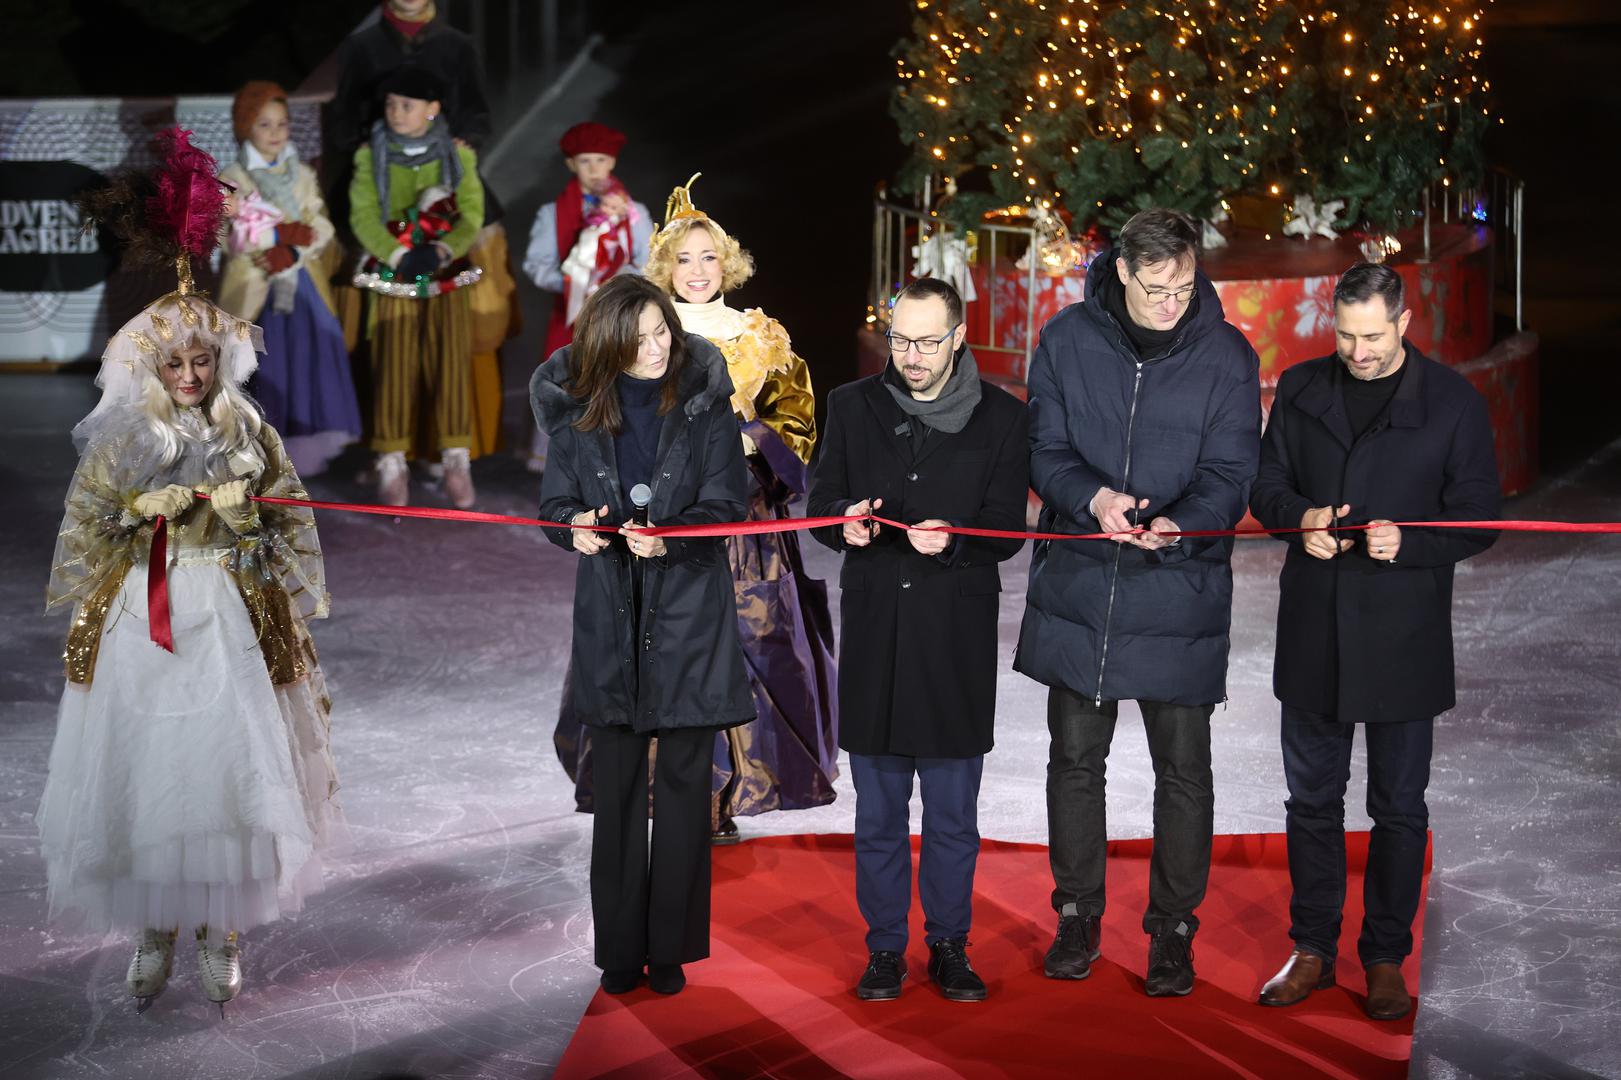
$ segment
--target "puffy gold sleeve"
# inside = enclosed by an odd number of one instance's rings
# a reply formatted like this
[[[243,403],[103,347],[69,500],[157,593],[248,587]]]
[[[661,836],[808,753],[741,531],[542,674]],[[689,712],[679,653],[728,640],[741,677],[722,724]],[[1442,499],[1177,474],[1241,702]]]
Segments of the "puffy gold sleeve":
[[[141,492],[121,485],[117,444],[105,443],[88,447],[78,464],[67,495],[46,596],[47,612],[70,602],[83,603],[99,591],[111,575],[121,578],[138,553],[144,553],[150,545],[152,525],[132,512],[135,497]]]
[[[239,593],[253,623],[271,680],[275,685],[286,685],[320,673],[314,645],[305,625],[307,619],[324,617],[329,612],[322,560],[311,509],[260,502],[257,506],[258,529],[237,540],[230,564]],[[260,445],[266,462],[254,485],[254,495],[301,499],[308,498],[276,432],[267,425],[260,430]]]
[[[791,365],[785,369],[768,375],[755,402],[757,419],[770,429],[802,463],[809,463],[815,443],[815,398],[808,366],[802,358],[793,355]]]
[[[329,599],[324,579],[324,566],[313,512],[310,508],[262,503],[257,505],[260,524],[259,536],[268,565],[297,612],[304,618],[325,618],[329,610]],[[276,431],[268,425],[263,425],[259,440],[265,457],[265,466],[255,485],[255,495],[303,500],[309,497]]]
[[[77,605],[64,650],[65,673],[70,682],[87,685],[92,678],[103,628],[130,569],[150,547],[153,523],[141,520],[132,510],[137,491],[123,483],[118,443],[103,443],[89,447],[80,460],[66,497],[64,517],[59,531],[46,598],[47,612],[72,602]]]

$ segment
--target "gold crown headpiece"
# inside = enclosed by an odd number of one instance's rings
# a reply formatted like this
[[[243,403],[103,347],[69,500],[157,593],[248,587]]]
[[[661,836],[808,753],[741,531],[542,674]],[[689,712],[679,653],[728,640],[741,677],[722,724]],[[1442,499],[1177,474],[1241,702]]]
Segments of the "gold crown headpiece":
[[[667,229],[676,221],[693,218],[707,218],[706,214],[696,208],[691,199],[691,186],[703,175],[699,172],[692,175],[686,183],[673,189],[667,201],[663,230]]]
[[[650,255],[656,253],[673,235],[673,227],[681,222],[699,220],[714,224],[707,214],[694,206],[691,196],[691,187],[702,174],[699,172],[694,174],[686,183],[673,189],[667,201],[664,224],[651,240]]]

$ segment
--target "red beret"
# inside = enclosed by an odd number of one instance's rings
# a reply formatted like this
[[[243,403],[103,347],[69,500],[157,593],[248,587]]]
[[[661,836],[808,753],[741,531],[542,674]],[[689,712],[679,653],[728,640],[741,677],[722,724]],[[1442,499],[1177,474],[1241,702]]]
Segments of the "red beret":
[[[245,141],[264,106],[272,101],[278,101],[287,106],[287,93],[280,85],[269,81],[249,81],[237,93],[233,101],[232,113],[233,131],[235,138],[240,141]]]
[[[559,142],[564,155],[570,157],[585,153],[598,153],[617,157],[626,140],[626,136],[621,132],[605,125],[594,122],[585,122],[575,125],[565,132]]]

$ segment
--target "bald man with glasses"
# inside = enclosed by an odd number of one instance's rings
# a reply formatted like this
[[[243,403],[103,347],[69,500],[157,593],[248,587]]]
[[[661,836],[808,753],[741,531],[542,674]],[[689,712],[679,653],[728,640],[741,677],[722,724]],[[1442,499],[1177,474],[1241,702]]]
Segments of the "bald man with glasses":
[[[959,536],[937,531],[942,526],[1022,530],[1028,487],[1028,421],[1024,404],[980,377],[971,351],[964,346],[963,303],[949,283],[922,278],[903,289],[891,307],[890,360],[882,372],[834,390],[827,401],[827,422],[808,496],[809,515],[850,517],[849,523],[816,531],[816,539],[843,555],[839,667],[840,747],[848,752],[856,794],[856,900],[867,927],[868,962],[855,988],[860,999],[878,1002],[898,997],[906,977],[911,878],[908,808],[915,777],[925,806],[917,883],[923,906],[930,982],[950,1001],[982,1001],[987,989],[966,956],[978,845],[977,804],[983,757],[992,747],[998,658],[999,564],[1019,551],[1022,540]],[[859,520],[871,512],[908,526],[897,528]]]

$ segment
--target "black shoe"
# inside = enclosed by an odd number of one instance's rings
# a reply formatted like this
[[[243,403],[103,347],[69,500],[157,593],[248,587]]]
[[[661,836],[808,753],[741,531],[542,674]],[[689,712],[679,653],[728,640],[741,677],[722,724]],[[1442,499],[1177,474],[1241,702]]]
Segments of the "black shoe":
[[[659,994],[672,995],[678,993],[685,987],[686,981],[682,967],[678,964],[668,965],[650,964],[648,968],[649,987]]]
[[[1056,936],[1045,956],[1044,973],[1047,977],[1057,979],[1082,980],[1089,976],[1092,962],[1100,957],[1101,917],[1092,915],[1062,915],[1059,921]]]
[[[881,950],[870,952],[868,964],[857,984],[856,993],[861,1000],[893,1000],[899,997],[908,972],[907,963],[902,955],[894,951]]]
[[[1185,922],[1179,922],[1176,927],[1162,930],[1152,935],[1149,950],[1146,991],[1149,996],[1184,996],[1191,992],[1194,981],[1192,931]]]
[[[940,941],[930,946],[929,976],[949,1001],[983,1001],[987,995],[986,985],[973,970],[966,954],[967,939],[950,939]]]
[[[609,994],[620,995],[628,993],[637,987],[643,975],[642,969],[617,971],[609,970],[603,971],[600,982],[603,990]]]

